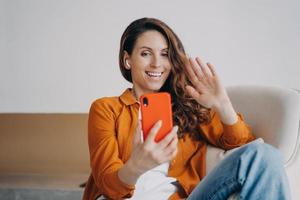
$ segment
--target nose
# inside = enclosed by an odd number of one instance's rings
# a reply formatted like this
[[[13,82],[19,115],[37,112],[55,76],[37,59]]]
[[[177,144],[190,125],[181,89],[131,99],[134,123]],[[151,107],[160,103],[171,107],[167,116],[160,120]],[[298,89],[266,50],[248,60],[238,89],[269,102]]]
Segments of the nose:
[[[162,61],[159,55],[154,55],[151,62],[151,66],[155,68],[157,68],[161,67],[162,63]]]

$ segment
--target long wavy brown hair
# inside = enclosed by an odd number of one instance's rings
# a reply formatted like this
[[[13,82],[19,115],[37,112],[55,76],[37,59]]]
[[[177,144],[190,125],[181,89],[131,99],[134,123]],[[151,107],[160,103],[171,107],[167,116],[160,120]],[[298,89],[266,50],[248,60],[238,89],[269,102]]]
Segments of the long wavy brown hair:
[[[205,108],[190,97],[188,95],[185,89],[186,84],[191,85],[191,83],[188,79],[185,68],[189,64],[188,59],[181,41],[171,28],[163,22],[154,18],[142,18],[132,22],[125,30],[121,38],[119,56],[119,67],[124,78],[128,81],[132,83],[131,71],[125,68],[124,59],[125,50],[130,55],[131,55],[138,37],[146,31],[154,30],[160,32],[166,40],[168,45],[168,56],[172,66],[170,74],[166,81],[160,90],[171,94],[172,99],[173,121],[179,127],[178,136],[180,139],[186,134],[191,134],[192,137],[196,139],[201,139],[200,128],[200,123],[206,123],[210,121],[210,109]]]

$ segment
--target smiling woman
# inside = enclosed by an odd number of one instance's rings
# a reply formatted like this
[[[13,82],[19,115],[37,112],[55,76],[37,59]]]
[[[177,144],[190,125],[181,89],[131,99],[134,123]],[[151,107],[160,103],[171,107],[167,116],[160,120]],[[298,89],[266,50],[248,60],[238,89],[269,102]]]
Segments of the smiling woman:
[[[234,193],[239,192],[239,198],[251,200],[264,199],[290,199],[290,194],[281,156],[277,150],[271,146],[253,141],[255,137],[241,115],[236,113],[213,65],[205,62],[199,58],[187,58],[182,43],[170,27],[158,19],[148,18],[144,18],[133,21],[125,30],[121,39],[119,57],[119,64],[123,77],[132,83],[132,88],[128,88],[121,96],[101,98],[92,103],[89,114],[88,127],[88,137],[90,156],[90,160],[92,171],[86,186],[83,200],[108,199],[154,199],[158,200],[173,199],[213,199],[224,200]],[[159,121],[154,124],[146,139],[142,143],[139,110],[140,105],[137,100],[142,94],[156,92],[168,92],[172,98],[172,103],[174,127],[163,139],[156,143],[154,139],[161,126]],[[232,153],[217,166],[206,176],[206,149],[208,143],[226,150],[242,147]]]
[[[169,75],[171,68],[171,64],[168,58],[168,46],[167,42],[164,37],[160,32],[156,31],[147,31],[140,36],[137,40],[134,49],[129,53],[125,50],[124,54],[125,66],[126,70],[131,71],[132,82],[134,87],[133,89],[138,98],[142,95],[140,94],[155,92],[159,91],[162,86],[165,82]]]

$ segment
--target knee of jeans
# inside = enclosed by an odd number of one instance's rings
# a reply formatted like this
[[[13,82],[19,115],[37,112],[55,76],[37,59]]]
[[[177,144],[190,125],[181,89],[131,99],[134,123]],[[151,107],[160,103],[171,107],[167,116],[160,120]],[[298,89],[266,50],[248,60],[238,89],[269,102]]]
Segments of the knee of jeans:
[[[255,143],[255,142],[247,145],[246,152],[251,152],[255,158],[259,160],[261,164],[274,167],[274,165],[283,164],[283,160],[282,155],[280,151],[274,147],[268,144],[264,143]]]

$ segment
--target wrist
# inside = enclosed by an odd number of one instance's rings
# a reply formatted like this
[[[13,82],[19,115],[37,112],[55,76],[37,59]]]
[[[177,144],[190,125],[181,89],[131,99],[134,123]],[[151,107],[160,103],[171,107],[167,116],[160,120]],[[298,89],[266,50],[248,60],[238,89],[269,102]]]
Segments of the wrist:
[[[232,105],[230,100],[229,99],[225,99],[216,106],[213,108],[218,114],[219,115],[222,122],[227,125],[231,125],[235,124],[238,120],[238,117]]]
[[[141,169],[139,169],[138,165],[133,161],[135,160],[130,159],[125,163],[126,167],[126,169],[127,167],[129,172],[130,170],[130,173],[136,176],[141,176],[143,173]]]
[[[213,110],[219,113],[223,111],[222,110],[224,109],[224,107],[232,106],[231,102],[229,98],[230,97],[225,97],[215,103],[212,107]]]
[[[118,175],[121,181],[129,185],[135,185],[137,181],[141,174],[140,174],[138,169],[135,166],[133,162],[129,159],[123,166],[120,170],[119,169]]]

